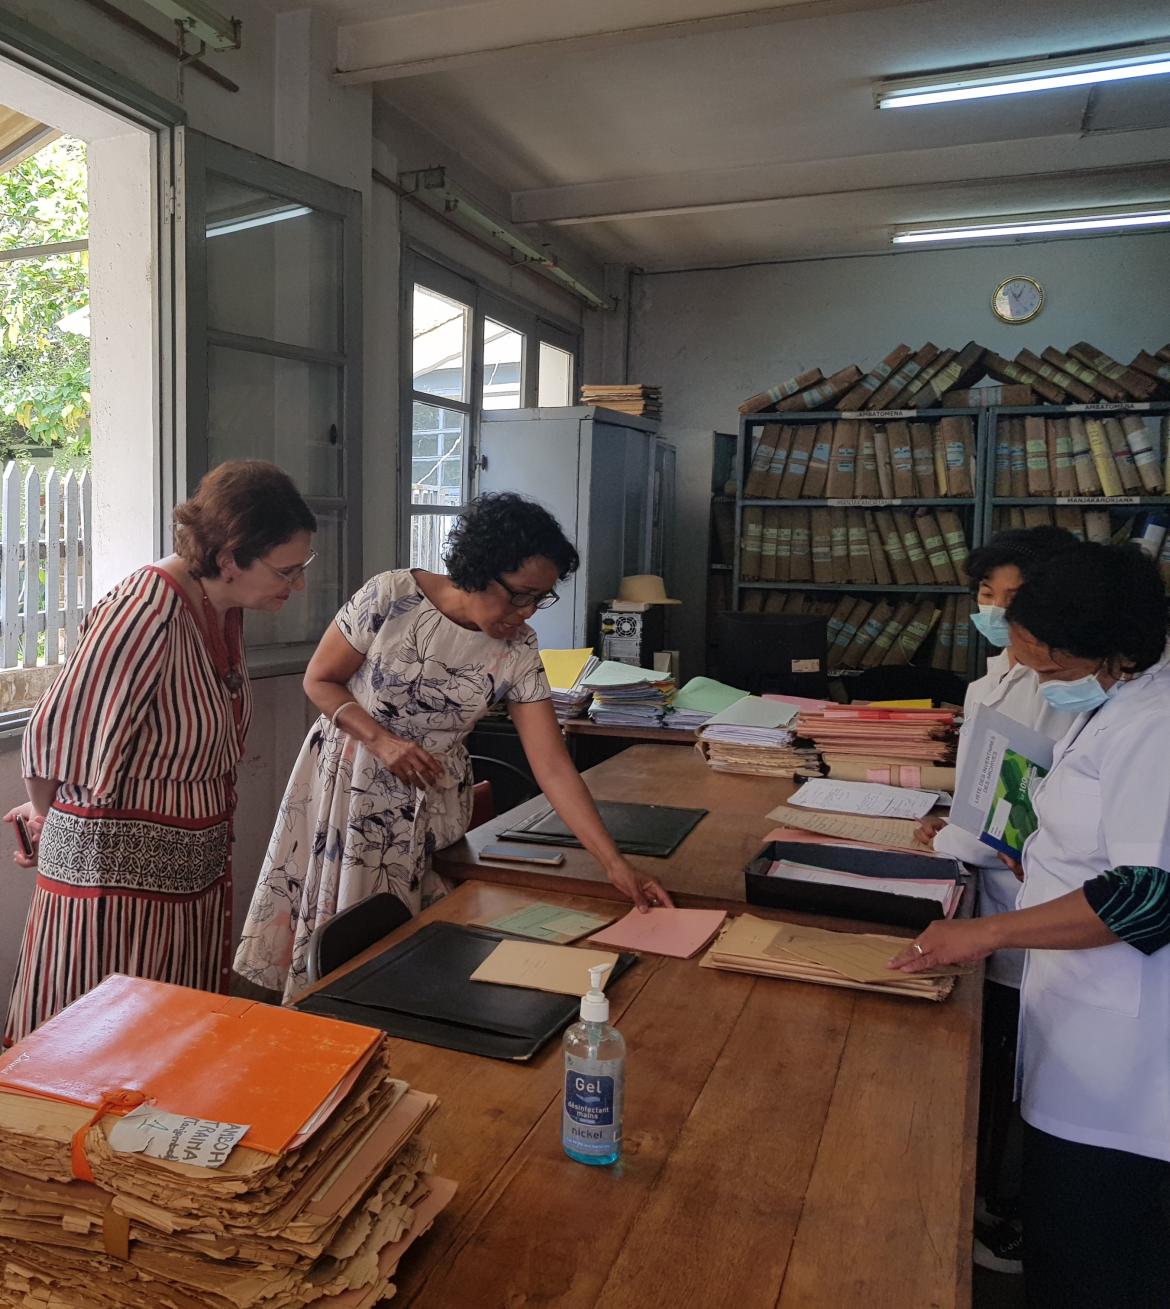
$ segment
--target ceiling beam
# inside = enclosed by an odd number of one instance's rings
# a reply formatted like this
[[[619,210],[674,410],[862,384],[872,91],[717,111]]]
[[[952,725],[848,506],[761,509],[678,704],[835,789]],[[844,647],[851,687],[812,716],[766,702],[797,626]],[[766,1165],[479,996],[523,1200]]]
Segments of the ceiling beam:
[[[1121,172],[1159,179],[1164,190],[1170,187],[1170,127],[1093,135],[1046,137],[887,154],[587,183],[515,192],[510,203],[513,223],[558,226],[598,224],[756,208],[794,200],[985,183],[988,187],[1006,187],[1026,179],[1091,179]],[[1044,168],[1036,169],[1036,158],[1044,158]]]
[[[344,24],[338,28],[338,65],[334,80],[344,85],[387,81],[453,71],[502,59],[569,57],[633,43],[674,39],[720,31],[925,3],[929,0],[769,0],[737,0],[732,11],[713,0],[642,0],[634,7],[625,0],[592,0],[572,5],[541,0],[486,0],[479,4],[460,7],[457,21],[441,5],[425,12]]]

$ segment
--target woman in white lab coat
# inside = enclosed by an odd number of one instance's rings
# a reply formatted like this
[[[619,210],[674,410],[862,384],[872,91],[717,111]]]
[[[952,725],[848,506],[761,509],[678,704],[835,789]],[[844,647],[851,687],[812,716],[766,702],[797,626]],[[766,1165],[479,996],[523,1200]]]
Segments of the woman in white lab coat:
[[[1022,1233],[1017,1222],[1019,1185],[1018,1169],[1008,1169],[1005,1160],[1019,1153],[1008,1149],[1009,1135],[1016,1140],[1019,1121],[1011,1102],[1023,959],[1022,951],[1004,950],[991,955],[986,970],[980,1124],[979,1208],[975,1232],[975,1262],[999,1272],[1021,1272]],[[969,685],[965,698],[956,769],[963,765],[971,722],[980,706],[989,707],[1055,741],[1065,733],[1075,715],[1051,706],[1042,694],[1038,675],[1030,668],[1014,660],[1008,647],[1007,609],[1036,564],[1058,550],[1076,544],[1076,536],[1061,528],[1043,526],[1005,531],[971,553],[964,566],[978,606],[971,619],[978,632],[1000,652],[988,658],[986,674]],[[945,820],[927,819],[918,830],[921,842],[979,869],[979,915],[987,915],[1013,910],[1021,884],[992,848]]]
[[[1158,568],[1135,547],[1079,543],[1037,564],[1007,610],[1011,654],[1036,672],[1050,705],[1077,714],[1033,796],[1039,826],[1022,851],[1024,882],[1016,911],[962,922],[934,922],[890,965],[910,972],[983,958],[1004,947],[1028,950],[1021,999],[1018,1083],[1025,1126],[1024,1176],[1025,1280],[1029,1307],[1124,1309],[1170,1304],[1170,1223],[1164,1203],[1170,1179],[1170,752],[1170,661],[1166,641],[1166,599]]]

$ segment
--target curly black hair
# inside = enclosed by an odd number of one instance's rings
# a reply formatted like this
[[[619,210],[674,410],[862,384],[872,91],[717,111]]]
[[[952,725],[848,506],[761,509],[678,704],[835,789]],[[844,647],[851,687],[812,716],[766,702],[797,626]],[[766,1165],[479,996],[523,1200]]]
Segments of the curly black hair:
[[[533,557],[547,558],[555,565],[560,581],[578,569],[580,557],[554,517],[537,503],[512,492],[480,494],[461,514],[448,537],[443,556],[450,578],[459,589],[470,592],[483,590],[501,574],[513,572]]]
[[[1120,660],[1127,667],[1141,672],[1160,660],[1167,641],[1167,599],[1159,569],[1152,559],[1136,546],[1079,542],[1036,563],[1006,612],[1008,621],[1021,627],[1051,649],[1087,659]]]
[[[999,567],[1016,566],[1025,578],[1040,560],[1054,552],[1076,544],[1078,538],[1066,529],[1053,526],[1040,526],[1032,528],[1008,530],[998,534],[988,543],[973,550],[963,566],[973,592]]]

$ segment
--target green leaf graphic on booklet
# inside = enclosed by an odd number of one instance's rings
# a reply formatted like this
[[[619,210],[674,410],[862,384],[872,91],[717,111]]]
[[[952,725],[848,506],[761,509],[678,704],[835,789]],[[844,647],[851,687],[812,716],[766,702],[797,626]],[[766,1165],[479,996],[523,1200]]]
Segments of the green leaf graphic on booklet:
[[[1047,773],[1047,769],[1041,767],[1010,748],[1004,752],[996,786],[994,799],[986,830],[980,838],[983,842],[1002,852],[1018,858],[1028,837],[1037,830],[1038,824],[1031,797],[1034,788]]]

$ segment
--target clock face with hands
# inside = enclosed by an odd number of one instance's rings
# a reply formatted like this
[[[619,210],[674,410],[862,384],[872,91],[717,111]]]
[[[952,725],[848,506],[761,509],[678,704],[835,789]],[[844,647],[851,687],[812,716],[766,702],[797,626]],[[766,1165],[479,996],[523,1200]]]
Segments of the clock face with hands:
[[[1001,321],[1012,325],[1028,322],[1038,315],[1044,305],[1044,292],[1041,286],[1035,279],[1024,276],[1013,276],[1000,283],[992,298],[992,310]]]

